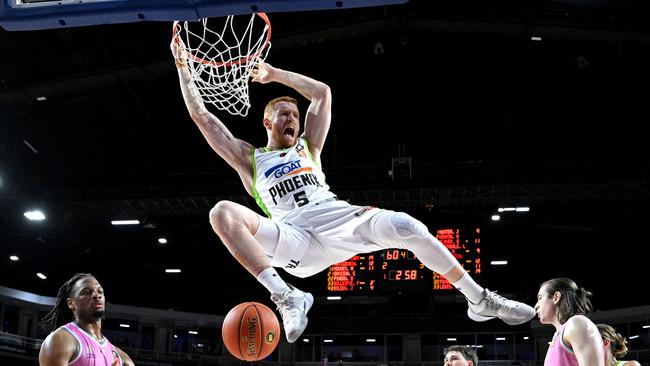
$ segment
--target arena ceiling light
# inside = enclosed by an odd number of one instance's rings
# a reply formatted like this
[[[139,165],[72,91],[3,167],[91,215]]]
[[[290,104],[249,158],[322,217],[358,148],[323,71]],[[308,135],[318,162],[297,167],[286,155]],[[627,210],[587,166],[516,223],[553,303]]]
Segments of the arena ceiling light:
[[[530,207],[524,206],[520,206],[522,207],[499,207],[497,211],[499,212],[497,213],[512,212],[528,212],[530,211]],[[498,221],[501,219],[500,215],[496,214],[495,214],[491,216],[492,221]]]
[[[140,221],[136,219],[131,219],[127,220],[113,220],[112,219],[111,224],[116,226],[121,225],[139,225],[140,223]]]
[[[28,219],[31,221],[42,221],[46,219],[45,215],[42,211],[38,210],[32,210],[28,211],[25,211],[23,215]]]
[[[521,206],[523,207],[504,207],[498,208],[498,212],[500,213],[505,212],[526,212],[530,211],[530,208],[525,206]]]
[[[19,257],[15,255],[12,255],[8,258],[12,261],[19,261]]]

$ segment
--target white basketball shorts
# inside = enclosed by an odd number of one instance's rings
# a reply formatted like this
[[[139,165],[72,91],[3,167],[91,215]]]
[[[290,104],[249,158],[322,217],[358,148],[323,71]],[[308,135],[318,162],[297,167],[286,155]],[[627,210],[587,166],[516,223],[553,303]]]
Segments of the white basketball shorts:
[[[374,217],[379,213],[385,211],[376,207],[351,205],[345,201],[338,200],[328,201],[300,209],[299,214],[280,222],[275,222],[265,217],[261,217],[260,224],[255,237],[261,244],[274,267],[282,267],[289,273],[298,277],[309,277],[325,269],[331,265],[348,259],[357,254],[371,252],[383,249],[379,244],[370,242],[357,234],[357,229],[362,225],[372,225]]]

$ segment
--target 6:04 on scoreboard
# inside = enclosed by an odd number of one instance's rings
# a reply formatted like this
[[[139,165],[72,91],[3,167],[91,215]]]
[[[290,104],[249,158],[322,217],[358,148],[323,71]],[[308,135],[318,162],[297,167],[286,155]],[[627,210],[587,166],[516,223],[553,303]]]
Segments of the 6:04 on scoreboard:
[[[327,278],[327,289],[331,292],[370,293],[383,291],[406,290],[445,290],[454,288],[444,277],[430,270],[421,263],[414,254],[407,250],[401,249],[389,249],[383,251],[358,255],[346,261],[330,266]],[[481,271],[480,227],[468,228],[443,228],[436,231],[436,236],[450,251],[473,277],[480,275]]]

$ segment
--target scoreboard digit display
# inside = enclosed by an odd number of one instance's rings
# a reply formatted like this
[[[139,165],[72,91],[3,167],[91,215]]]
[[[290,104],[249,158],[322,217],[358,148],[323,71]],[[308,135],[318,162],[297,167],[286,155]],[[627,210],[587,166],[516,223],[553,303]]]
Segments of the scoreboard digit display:
[[[388,249],[379,252],[360,254],[346,261],[330,266],[327,277],[327,288],[329,292],[371,293],[384,291],[403,290],[423,291],[434,290],[446,290],[453,289],[452,285],[441,275],[426,268],[413,253],[404,249]],[[471,229],[453,228],[443,228],[436,231],[435,236],[444,244],[467,271],[474,277],[480,274],[482,270],[480,242],[480,228],[476,227]]]

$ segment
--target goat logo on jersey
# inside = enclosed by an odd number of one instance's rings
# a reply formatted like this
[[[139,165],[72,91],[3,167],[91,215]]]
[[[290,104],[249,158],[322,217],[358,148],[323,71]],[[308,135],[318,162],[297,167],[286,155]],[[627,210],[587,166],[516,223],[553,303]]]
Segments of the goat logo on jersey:
[[[296,160],[290,162],[279,164],[270,168],[264,172],[265,177],[267,178],[272,175],[276,178],[280,178],[293,172],[298,173],[301,168],[301,164],[300,160]]]

